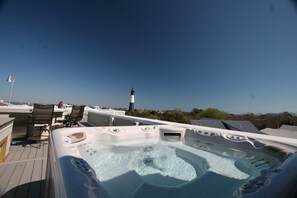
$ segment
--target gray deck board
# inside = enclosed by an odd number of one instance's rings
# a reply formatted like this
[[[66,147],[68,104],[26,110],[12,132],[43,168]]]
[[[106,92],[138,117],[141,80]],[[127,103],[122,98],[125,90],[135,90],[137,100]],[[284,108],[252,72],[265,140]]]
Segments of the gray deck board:
[[[41,177],[42,181],[44,179],[46,179],[46,173],[47,163],[47,159],[43,159],[45,160],[42,160],[42,173]]]
[[[23,152],[21,157],[20,160],[24,160],[28,159],[31,149],[30,147],[28,148],[26,148]]]
[[[35,161],[34,162],[34,167],[33,169],[31,181],[37,181],[41,180],[42,174],[42,160],[37,160]]]
[[[37,149],[36,145],[33,145],[33,146],[30,151],[28,158],[29,159],[35,159],[36,157]]]
[[[42,175],[41,179],[43,182],[41,184],[41,192],[44,193],[45,193],[46,189],[46,181],[45,183],[46,177],[47,162],[48,159],[44,159],[43,161],[42,159]]]
[[[9,165],[5,164],[1,165],[0,163],[0,179],[1,177],[4,173],[6,169],[6,167]]]
[[[45,143],[43,142],[41,143],[42,145],[40,149],[37,149],[36,154],[36,158],[44,157],[43,156],[43,152]]]
[[[5,195],[4,197],[13,197],[16,191],[20,181],[26,163],[25,162],[21,162],[16,164],[15,170],[11,177],[9,182],[5,190],[6,192],[10,192],[6,194]]]
[[[25,166],[25,168],[20,181],[19,186],[15,195],[15,197],[27,197],[27,196],[29,189],[29,185],[31,181],[31,178],[33,170],[34,165],[34,161],[28,161]]]
[[[31,181],[32,174],[34,166],[34,161],[30,161],[26,163],[25,168],[20,181],[20,185],[26,184],[29,181]]]
[[[41,182],[37,182],[40,181],[41,181],[42,175],[42,160],[38,160],[34,161],[34,166],[33,170],[32,175],[30,186],[28,194],[28,197],[40,197],[41,195]]]
[[[45,187],[46,168],[48,147],[48,141],[44,141],[39,144],[27,144],[11,145],[9,154],[3,163],[0,163],[0,197],[7,198],[17,198],[44,197]]]
[[[7,165],[7,169],[6,167],[4,174],[1,176],[0,181],[1,179],[0,188],[0,194],[1,196],[5,194],[6,190],[6,186],[7,187],[10,180],[12,176],[16,166],[16,164],[12,164],[8,166]]]
[[[49,145],[48,146],[49,142],[46,142],[46,145],[44,145],[43,150],[44,148],[43,152],[44,150],[43,155],[43,156],[47,158],[48,157],[48,153]]]
[[[11,147],[13,146],[10,147],[10,152],[8,156],[6,157],[5,162],[11,161],[14,155],[14,154],[18,153],[16,152],[18,148],[19,147],[15,146]]]
[[[10,148],[9,153],[4,162],[0,163],[0,197],[7,198],[43,198],[45,194],[46,186],[45,181],[46,177],[48,150],[49,143],[45,135],[42,142],[34,143],[30,144],[22,139],[14,139]],[[54,129],[61,128],[60,124],[51,127]]]
[[[22,154],[25,148],[23,147],[21,147],[19,146],[16,152],[11,160],[13,163],[13,161],[17,161],[20,160]]]

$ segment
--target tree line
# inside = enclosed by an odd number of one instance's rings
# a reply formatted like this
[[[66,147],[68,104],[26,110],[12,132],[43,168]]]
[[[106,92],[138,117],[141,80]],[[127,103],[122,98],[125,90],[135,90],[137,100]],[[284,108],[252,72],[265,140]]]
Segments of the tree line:
[[[250,121],[260,130],[266,128],[279,128],[282,124],[291,125],[297,125],[297,116],[292,113],[286,112],[275,114],[255,114],[251,113],[243,114],[232,114],[221,111],[215,108],[201,109],[194,108],[191,112],[185,112],[178,109],[167,111],[162,112],[153,110],[136,110],[132,112],[125,113],[128,115],[146,118],[155,119],[174,122],[183,123],[190,123],[190,120],[198,120],[203,118],[207,118],[223,120],[243,120]]]

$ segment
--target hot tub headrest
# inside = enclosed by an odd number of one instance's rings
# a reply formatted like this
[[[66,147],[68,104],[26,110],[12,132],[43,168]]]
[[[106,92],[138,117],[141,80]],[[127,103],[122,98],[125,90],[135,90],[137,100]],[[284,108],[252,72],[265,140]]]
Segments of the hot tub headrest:
[[[69,137],[71,139],[71,143],[76,143],[82,141],[86,139],[86,135],[85,132],[77,132],[79,133],[74,133],[66,137]]]

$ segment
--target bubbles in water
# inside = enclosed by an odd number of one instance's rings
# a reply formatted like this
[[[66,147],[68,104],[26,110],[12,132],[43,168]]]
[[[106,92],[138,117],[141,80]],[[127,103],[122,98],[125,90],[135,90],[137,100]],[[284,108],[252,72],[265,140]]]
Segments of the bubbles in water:
[[[153,150],[153,147],[151,146],[147,146],[149,147],[146,147],[142,150],[145,152],[149,152]]]
[[[166,155],[162,155],[164,156],[161,156],[160,160],[161,158],[161,161],[163,161],[167,160],[167,156]]]
[[[153,158],[149,157],[145,157],[147,158],[144,158],[143,163],[148,166],[149,166],[153,165],[154,161],[153,162]]]
[[[169,178],[172,178],[185,181],[190,181],[197,177],[194,167],[176,155],[175,148],[169,145],[153,144],[155,145],[137,146],[126,147],[122,146],[117,147],[111,146],[94,147],[94,145],[84,145],[78,147],[83,158],[93,167],[96,172],[97,176],[100,181],[105,181],[123,175],[133,169],[138,175],[148,178],[145,176],[157,174],[164,177],[164,181]],[[184,170],[182,171],[176,171],[178,170]]]

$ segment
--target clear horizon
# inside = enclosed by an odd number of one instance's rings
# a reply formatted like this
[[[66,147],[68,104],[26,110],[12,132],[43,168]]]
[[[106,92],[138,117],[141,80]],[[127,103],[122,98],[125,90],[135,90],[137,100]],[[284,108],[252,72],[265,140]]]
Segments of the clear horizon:
[[[64,103],[64,105],[75,105],[73,104],[80,105],[85,105],[90,107],[99,106],[101,107],[99,108],[105,108],[122,109],[127,109],[128,111],[128,107],[123,107],[107,106],[93,105],[81,103],[82,104],[74,103]],[[188,112],[190,113],[194,108],[190,110],[183,110],[178,108],[168,109],[151,109],[139,108],[135,108],[135,110],[139,110],[156,111],[172,111],[176,110],[184,112]],[[287,112],[294,115],[297,115],[297,112],[294,112],[283,111],[279,112],[268,112],[262,113],[264,112],[252,113],[256,115],[273,114],[278,114]],[[26,104],[33,105],[35,102],[25,101],[26,102],[18,101],[11,101],[11,104],[18,105]],[[221,109],[217,109],[219,110],[226,113],[231,114],[240,115],[249,114],[253,112],[248,112],[236,113],[228,112]],[[1,100],[0,101],[0,102],[4,102],[9,103],[9,101]],[[57,105],[56,103],[49,103],[47,104],[52,104]],[[203,109],[201,110],[206,110],[207,108]],[[213,107],[207,107],[210,108],[215,108]],[[36,103],[40,103],[38,102],[36,102]],[[200,108],[195,108],[198,109]]]
[[[131,86],[135,88],[135,108],[140,109],[162,110],[179,109],[190,112],[193,108],[201,109],[214,108],[230,113],[262,113],[297,112],[296,74],[297,70],[297,2],[292,0],[279,1],[275,0],[259,1],[207,0],[187,0],[182,2],[177,0],[147,1],[86,1],[55,0],[42,2],[35,0],[22,1],[14,0],[0,0],[0,100],[9,100],[10,84],[5,81],[11,72],[15,79],[12,95],[12,101],[50,103],[58,104],[61,99],[65,103],[129,108]]]

